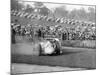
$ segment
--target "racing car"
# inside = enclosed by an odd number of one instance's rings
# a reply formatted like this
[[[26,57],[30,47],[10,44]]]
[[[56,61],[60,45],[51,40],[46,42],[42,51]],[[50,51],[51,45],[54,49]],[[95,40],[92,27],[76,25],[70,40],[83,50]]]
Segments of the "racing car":
[[[60,40],[57,38],[48,38],[44,40],[45,41],[40,42],[39,46],[40,46],[39,52],[39,56],[44,55],[58,55],[62,54],[62,50]]]

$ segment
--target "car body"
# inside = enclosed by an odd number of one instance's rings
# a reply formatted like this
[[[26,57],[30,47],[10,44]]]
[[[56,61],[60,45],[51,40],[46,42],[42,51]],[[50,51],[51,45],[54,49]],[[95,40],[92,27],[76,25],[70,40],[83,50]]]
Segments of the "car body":
[[[54,38],[46,38],[44,41],[40,42],[40,48],[39,53],[40,57],[42,55],[58,55],[62,54],[62,50],[60,41],[58,40],[60,39]]]

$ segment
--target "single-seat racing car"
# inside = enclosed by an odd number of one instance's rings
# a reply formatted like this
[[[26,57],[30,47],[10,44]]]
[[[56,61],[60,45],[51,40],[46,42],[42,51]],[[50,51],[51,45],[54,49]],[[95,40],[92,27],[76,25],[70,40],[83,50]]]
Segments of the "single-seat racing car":
[[[62,54],[62,50],[60,40],[57,38],[48,38],[44,40],[45,41],[40,42],[39,47],[40,45],[39,53],[40,57],[42,55],[58,55]]]

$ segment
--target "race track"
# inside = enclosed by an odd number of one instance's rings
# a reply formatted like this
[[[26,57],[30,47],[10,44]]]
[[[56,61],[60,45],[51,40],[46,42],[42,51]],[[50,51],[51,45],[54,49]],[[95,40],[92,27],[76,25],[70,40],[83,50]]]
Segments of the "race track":
[[[64,48],[63,50],[63,54],[56,56],[38,56],[32,55],[18,54],[12,54],[11,57],[11,62],[14,63],[24,63],[31,64],[35,65],[33,64],[40,65],[45,65],[56,66],[69,67],[80,68],[95,69],[96,67],[96,50],[94,49],[87,49],[83,48],[85,49],[81,48]]]
[[[47,73],[54,72],[63,72],[66,71],[64,72],[71,71],[83,70],[87,70],[83,68],[73,68],[67,67],[53,66],[48,66],[40,65],[26,64],[22,64],[16,63],[18,64],[14,63],[13,62],[11,69],[11,73],[14,75],[19,74],[17,75],[22,74],[27,74],[38,73],[42,73],[49,72]]]

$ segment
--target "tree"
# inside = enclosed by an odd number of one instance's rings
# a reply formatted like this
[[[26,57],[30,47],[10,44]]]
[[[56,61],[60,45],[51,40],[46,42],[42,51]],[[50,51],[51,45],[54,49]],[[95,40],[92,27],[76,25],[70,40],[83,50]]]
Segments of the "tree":
[[[35,9],[37,11],[34,11],[42,15],[46,15],[45,16],[49,14],[50,10],[41,2],[36,2],[34,3]]]
[[[68,18],[73,19],[79,19],[78,12],[76,9],[74,9],[68,14]]]
[[[50,10],[46,7],[42,7],[41,9],[40,7],[40,12],[38,12],[42,15],[46,15],[44,16],[48,15]]]
[[[87,12],[83,9],[85,8],[82,8],[78,9],[73,9],[69,14],[69,18],[71,19],[84,20],[88,20]]]
[[[67,11],[65,6],[61,6],[56,8],[55,7],[54,14],[56,17],[66,17],[68,13],[68,11]]]
[[[17,1],[19,0],[11,0],[11,10],[21,10],[23,7],[24,6]]]
[[[40,8],[40,7],[44,6],[42,2],[35,2],[34,5],[36,8]]]
[[[88,7],[89,12],[91,12],[95,13],[95,9],[92,7]]]
[[[78,15],[81,21],[82,20],[87,20],[87,16],[88,18],[87,13],[84,8],[82,8],[78,10]]]
[[[30,13],[32,13],[34,11],[34,7],[33,9],[29,4],[27,4],[26,9],[23,11]]]
[[[96,21],[96,17],[95,8],[89,7],[88,9],[89,11],[88,16],[88,20],[94,22]]]

